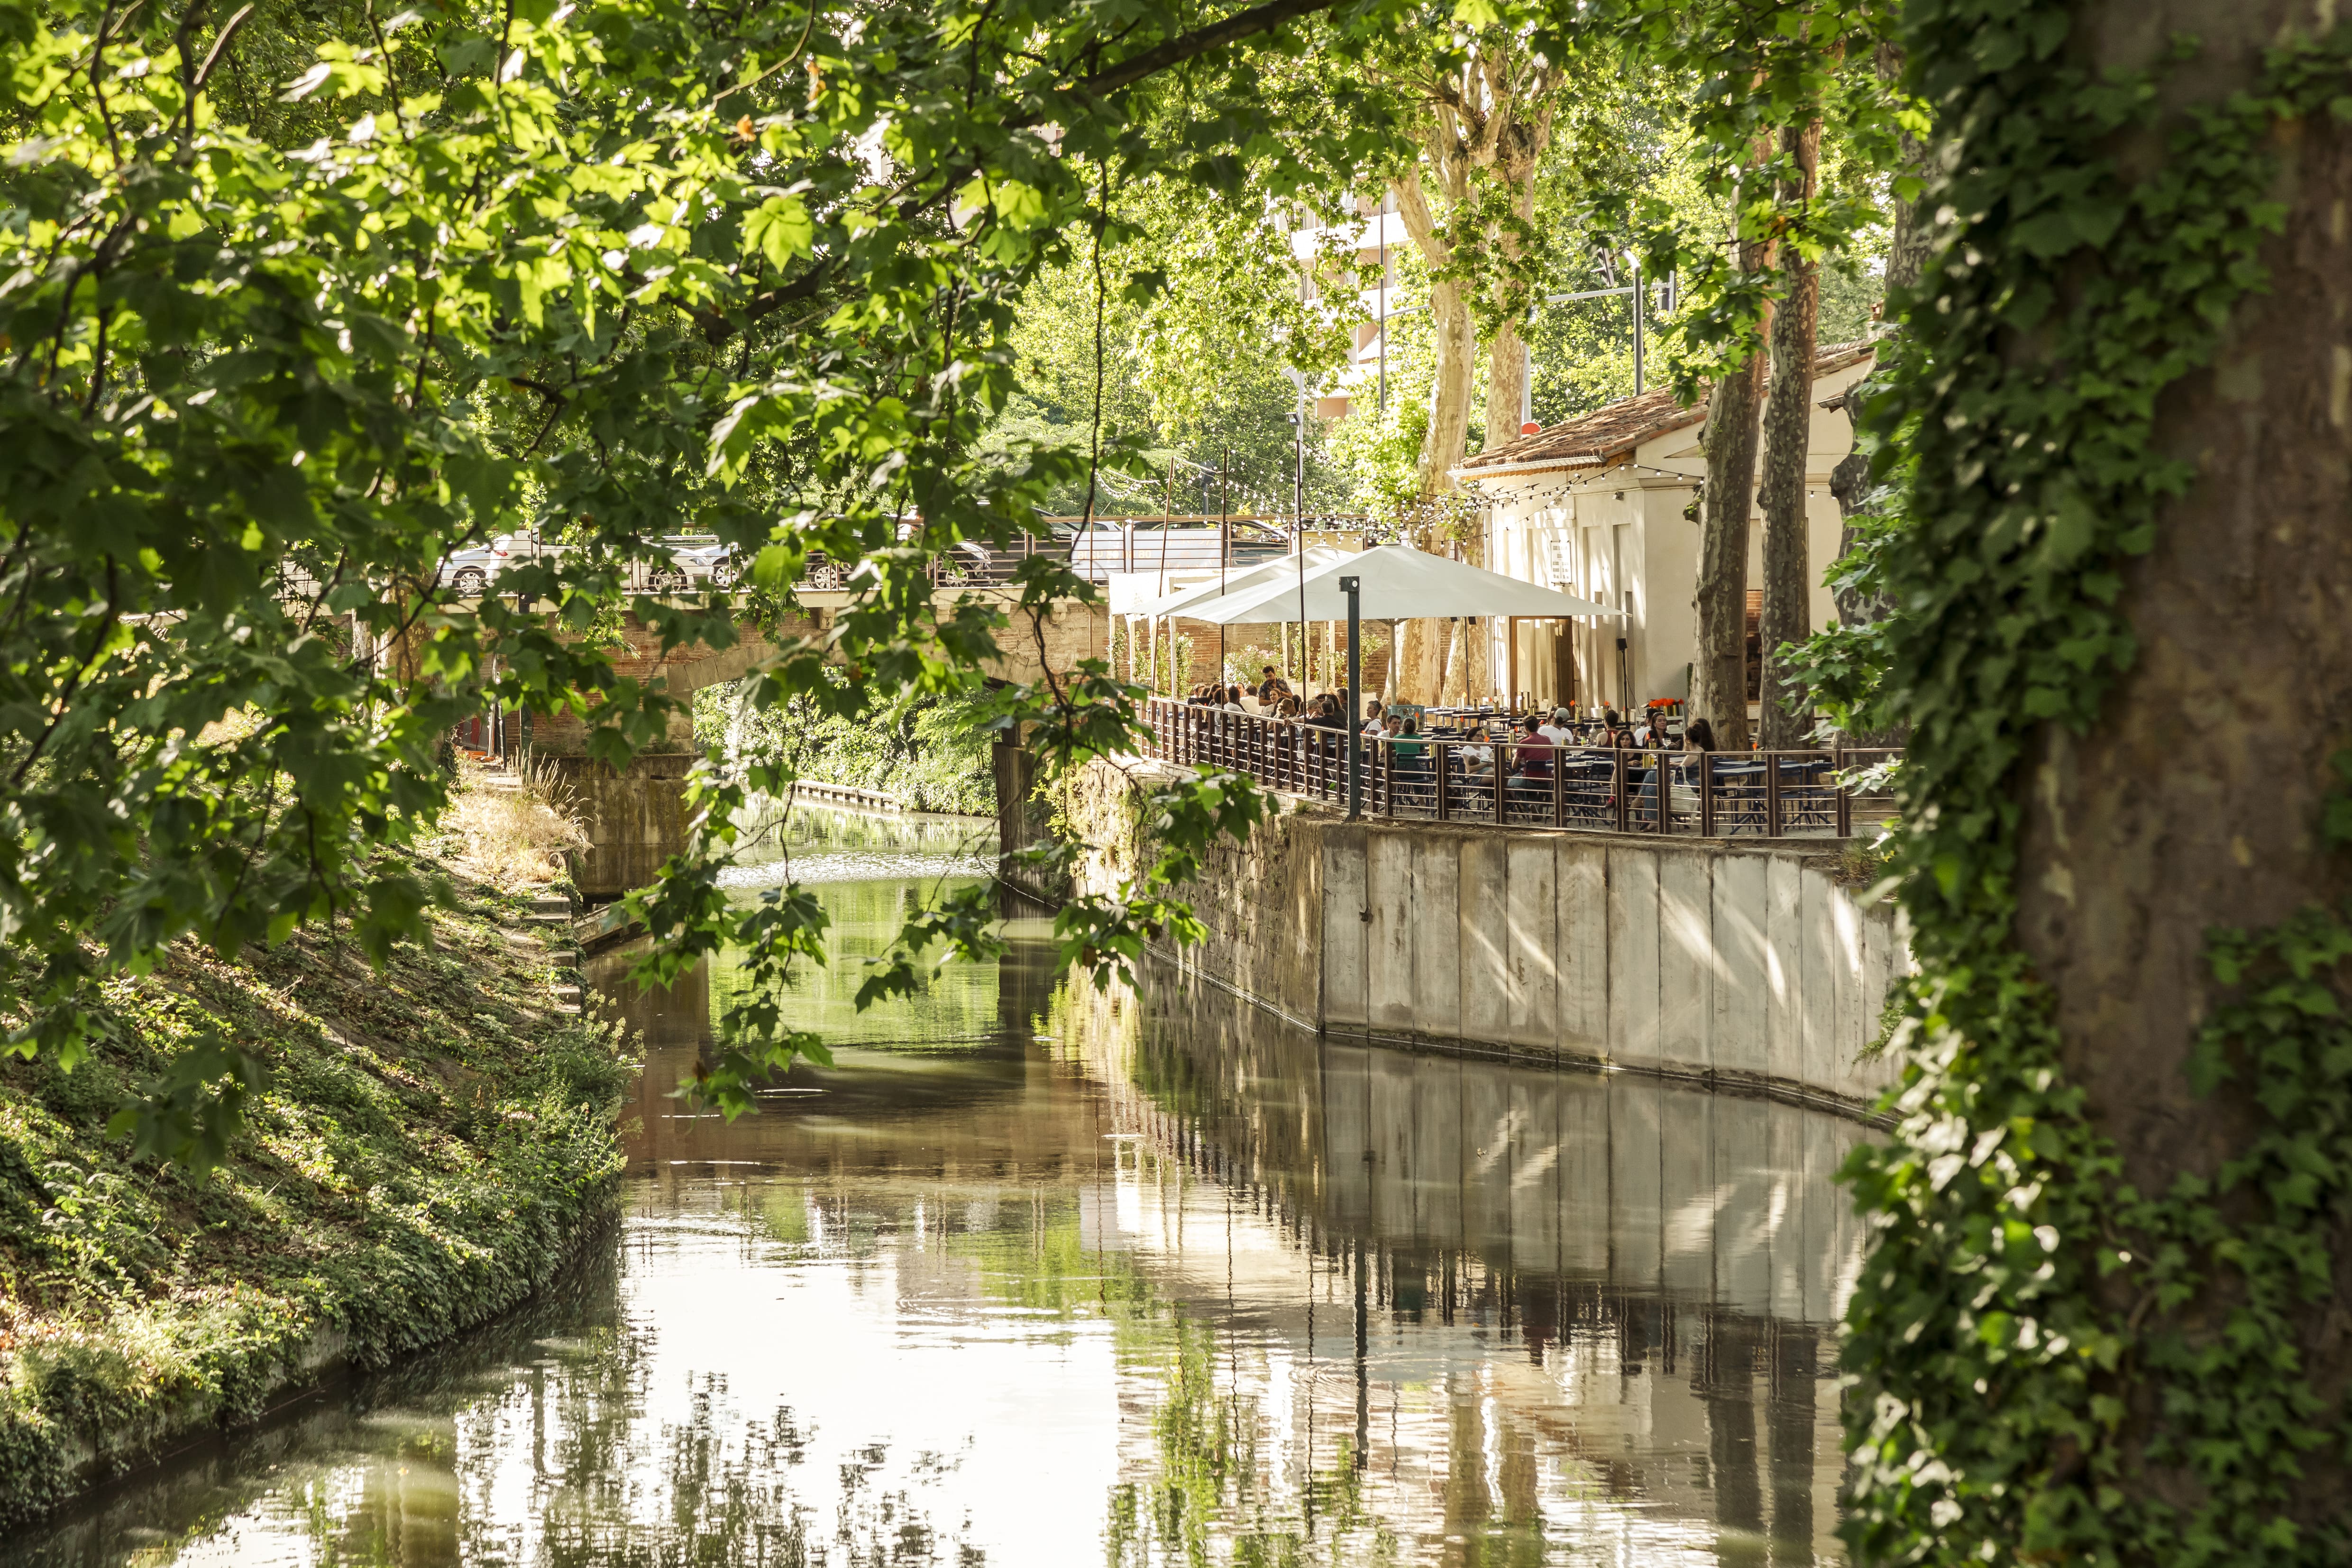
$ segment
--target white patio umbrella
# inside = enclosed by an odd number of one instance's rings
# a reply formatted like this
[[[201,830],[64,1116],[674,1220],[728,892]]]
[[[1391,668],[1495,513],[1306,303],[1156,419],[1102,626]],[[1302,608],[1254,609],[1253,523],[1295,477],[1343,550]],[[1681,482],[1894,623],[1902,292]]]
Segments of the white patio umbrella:
[[[1302,575],[1296,562],[1286,563],[1288,571],[1263,583],[1235,579],[1223,594],[1195,600],[1181,612],[1186,618],[1223,625],[1348,619],[1351,608],[1339,581],[1354,576],[1360,584],[1355,612],[1360,618],[1376,620],[1474,616],[1539,617],[1611,616],[1618,613],[1602,605],[1468,564],[1399,546],[1381,546],[1317,563],[1311,557]]]
[[[1179,589],[1135,607],[1133,614],[1154,617],[1176,616],[1197,619],[1191,606],[1276,582],[1295,585],[1302,568],[1297,556],[1285,555],[1241,572],[1229,573],[1223,583],[1213,580]],[[1318,566],[1332,562],[1357,557],[1352,553],[1324,546],[1311,546],[1306,552],[1305,570],[1310,576]]]
[[[1362,735],[1356,716],[1360,688],[1359,622],[1362,619],[1402,619],[1466,616],[1554,617],[1604,616],[1615,614],[1605,605],[1471,565],[1398,546],[1382,546],[1292,571],[1291,574],[1192,605],[1182,612],[1189,618],[1221,625],[1345,619],[1349,626],[1348,685],[1349,816],[1355,819],[1361,812]],[[1355,581],[1359,591],[1351,595],[1340,587],[1343,579]]]

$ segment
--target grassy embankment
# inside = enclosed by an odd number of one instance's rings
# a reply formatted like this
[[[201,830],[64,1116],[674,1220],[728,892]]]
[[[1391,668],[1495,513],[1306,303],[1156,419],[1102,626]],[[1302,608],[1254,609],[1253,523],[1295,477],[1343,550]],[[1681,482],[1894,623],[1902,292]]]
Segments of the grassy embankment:
[[[54,1059],[0,1058],[0,1521],[23,1519],[206,1430],[244,1420],[341,1366],[373,1367],[509,1310],[550,1276],[604,1220],[621,1163],[615,1114],[631,1070],[614,1029],[569,1012],[554,988],[570,976],[525,922],[535,887],[502,893],[467,873],[488,866],[546,880],[553,862],[515,834],[530,805],[476,801],[444,846],[455,904],[431,911],[432,948],[404,944],[383,972],[320,931],[231,963],[185,943],[156,973],[106,986],[107,1041],[68,1073]],[[140,1155],[107,1124],[125,1101],[207,1038],[234,1040],[267,1070],[219,1168],[205,1179]]]

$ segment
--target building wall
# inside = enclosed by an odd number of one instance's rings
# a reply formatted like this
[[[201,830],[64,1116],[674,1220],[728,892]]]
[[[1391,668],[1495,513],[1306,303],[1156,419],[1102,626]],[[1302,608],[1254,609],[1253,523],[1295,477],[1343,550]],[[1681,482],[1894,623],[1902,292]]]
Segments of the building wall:
[[[1602,469],[1563,468],[1477,479],[1476,490],[1488,503],[1488,564],[1495,570],[1607,603],[1626,612],[1622,621],[1585,620],[1569,633],[1577,656],[1580,711],[1686,695],[1696,636],[1695,601],[1701,529],[1685,514],[1705,464],[1696,423],[1642,443],[1627,459]],[[1807,470],[1811,624],[1818,629],[1834,619],[1834,602],[1822,579],[1840,552],[1843,520],[1828,487],[1830,472],[1853,448],[1847,416],[1817,405],[1868,373],[1862,363],[1817,379],[1813,384]],[[1751,514],[1748,568],[1750,587],[1761,586],[1762,517]],[[1497,674],[1509,667],[1508,630],[1497,625],[1494,647]],[[1549,684],[1522,679],[1519,689],[1551,702],[1559,696]],[[1532,643],[1523,626],[1521,668],[1528,671]],[[1569,574],[1557,579],[1555,562]]]

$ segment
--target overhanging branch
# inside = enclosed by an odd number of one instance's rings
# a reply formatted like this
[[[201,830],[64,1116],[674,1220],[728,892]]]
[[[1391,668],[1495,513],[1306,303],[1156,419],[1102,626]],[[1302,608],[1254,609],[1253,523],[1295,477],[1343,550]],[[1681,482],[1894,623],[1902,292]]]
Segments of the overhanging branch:
[[[1062,91],[1098,98],[1121,89],[1224,45],[1276,29],[1289,21],[1332,8],[1339,0],[1270,0],[1213,24],[1179,36],[1073,83]],[[1018,125],[1036,122],[1034,118],[1014,122]]]

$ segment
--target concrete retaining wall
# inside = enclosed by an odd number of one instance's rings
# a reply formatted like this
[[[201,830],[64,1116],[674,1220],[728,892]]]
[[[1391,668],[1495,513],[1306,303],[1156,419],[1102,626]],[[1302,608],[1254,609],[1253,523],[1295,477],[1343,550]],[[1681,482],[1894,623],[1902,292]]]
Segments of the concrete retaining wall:
[[[554,772],[586,829],[590,847],[572,858],[574,884],[583,898],[612,899],[654,882],[664,859],[686,847],[685,780],[697,758],[687,754],[650,753],[638,756],[623,771],[587,757],[555,755],[539,759]]]
[[[1220,846],[1190,894],[1210,934],[1181,958],[1187,967],[1295,1020],[1326,1031],[1507,1059],[1596,1064],[1858,1109],[1874,1101],[1900,1075],[1894,1059],[1866,1059],[1891,982],[1909,963],[1898,911],[1839,881],[1836,857],[1817,845],[1512,831],[1458,825],[1351,823],[1318,807],[1299,805],[1260,827],[1246,846]],[[1125,774],[1097,766],[1071,802],[1071,818],[1097,850],[1081,885],[1107,888],[1135,857]]]

